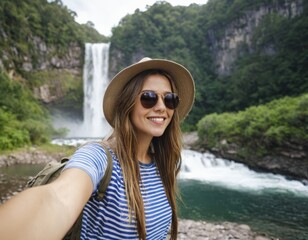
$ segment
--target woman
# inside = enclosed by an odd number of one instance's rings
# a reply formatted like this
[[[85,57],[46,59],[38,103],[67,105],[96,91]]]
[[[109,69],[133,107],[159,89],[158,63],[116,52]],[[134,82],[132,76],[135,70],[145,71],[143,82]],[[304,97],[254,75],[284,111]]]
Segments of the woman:
[[[172,240],[177,238],[176,187],[176,177],[180,168],[181,140],[180,121],[184,119],[192,107],[194,96],[194,84],[191,74],[182,66],[169,60],[144,58],[139,62],[124,69],[113,78],[106,90],[103,103],[103,109],[106,119],[114,129],[113,133],[106,141],[113,159],[113,167],[112,176],[103,201],[97,201],[94,196],[97,192],[97,188],[107,166],[107,157],[105,151],[99,143],[89,143],[77,150],[58,179],[50,184],[26,190],[0,207],[0,236],[4,239],[59,239],[63,237],[83,209],[81,239],[165,239],[170,230]]]

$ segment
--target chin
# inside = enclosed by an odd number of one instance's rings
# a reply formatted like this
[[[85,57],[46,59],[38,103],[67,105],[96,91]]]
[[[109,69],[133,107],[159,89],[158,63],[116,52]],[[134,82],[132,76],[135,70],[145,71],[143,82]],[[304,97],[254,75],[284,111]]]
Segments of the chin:
[[[159,137],[163,135],[164,133],[164,131],[162,131],[158,132],[152,133],[152,136],[155,137]]]

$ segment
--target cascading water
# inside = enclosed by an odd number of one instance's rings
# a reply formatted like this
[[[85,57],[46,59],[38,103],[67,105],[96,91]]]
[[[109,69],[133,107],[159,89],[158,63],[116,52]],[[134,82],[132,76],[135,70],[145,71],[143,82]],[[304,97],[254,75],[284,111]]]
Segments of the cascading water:
[[[104,93],[109,81],[108,76],[109,48],[110,43],[86,43],[85,48],[85,60],[83,72],[83,87],[84,93],[83,120],[71,117],[64,111],[53,115],[53,124],[56,129],[63,128],[67,129],[68,131],[66,138],[80,138],[101,138],[109,134],[111,128],[110,127],[104,117],[102,109],[102,102]]]
[[[103,115],[102,110],[102,101],[105,90],[108,84],[108,67],[109,43],[99,43],[93,44],[87,43],[85,47],[85,60],[83,80],[84,80],[84,122],[83,124],[85,137],[96,138],[105,136],[108,131],[109,126],[106,120]]]
[[[184,179],[197,180],[206,183],[242,191],[265,191],[270,190],[276,192],[288,192],[302,196],[308,197],[308,187],[303,184],[301,181],[289,180],[285,177],[281,175],[268,173],[259,173],[249,169],[248,167],[243,164],[238,163],[228,160],[218,158],[211,154],[198,152],[189,150],[184,150],[182,153],[182,163],[180,175],[180,179]]]
[[[307,227],[308,219],[308,187],[305,181],[292,180],[282,175],[254,171],[242,164],[216,157],[208,153],[202,153],[190,150],[183,150],[181,170],[179,176],[179,185],[181,194],[184,204],[180,205],[179,210],[181,218],[194,219],[198,219],[215,222],[230,221],[247,224],[256,232],[263,232],[274,237],[269,239],[300,240],[308,239],[308,231]]]

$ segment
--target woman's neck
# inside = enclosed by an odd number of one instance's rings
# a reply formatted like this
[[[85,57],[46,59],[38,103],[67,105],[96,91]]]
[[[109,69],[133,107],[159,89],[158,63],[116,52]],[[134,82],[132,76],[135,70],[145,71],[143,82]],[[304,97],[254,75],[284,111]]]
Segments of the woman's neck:
[[[151,143],[151,139],[147,140],[149,141],[142,140],[144,141],[138,141],[138,147],[137,158],[140,162],[145,163],[151,163],[151,161],[152,161],[148,151]]]

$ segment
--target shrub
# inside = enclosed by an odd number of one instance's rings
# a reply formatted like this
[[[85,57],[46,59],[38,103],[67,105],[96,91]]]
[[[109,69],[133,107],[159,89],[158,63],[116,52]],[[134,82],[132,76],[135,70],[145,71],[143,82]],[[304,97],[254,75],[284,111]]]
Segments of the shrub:
[[[265,105],[251,107],[237,113],[210,114],[201,119],[197,125],[199,137],[201,141],[207,144],[210,148],[219,145],[220,141],[224,139],[228,141],[233,142],[251,149],[263,148],[268,150],[272,148],[281,146],[287,142],[291,142],[300,144],[308,141],[308,94],[301,95],[303,96],[293,98],[287,97],[277,100],[275,100]]]

